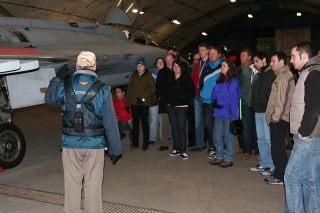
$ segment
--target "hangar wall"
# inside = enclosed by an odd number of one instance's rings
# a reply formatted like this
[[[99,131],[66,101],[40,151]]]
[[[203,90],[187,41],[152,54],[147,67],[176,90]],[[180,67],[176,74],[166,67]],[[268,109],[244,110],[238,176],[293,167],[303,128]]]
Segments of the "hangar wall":
[[[295,36],[298,42],[301,39],[308,39],[313,45],[316,53],[320,48],[320,20],[310,19],[302,19],[298,20],[286,19],[281,19],[281,21],[273,20],[266,20],[262,19],[258,20],[250,20],[240,17],[236,17],[216,26],[209,31],[208,36],[199,36],[184,47],[180,49],[180,55],[185,56],[190,53],[198,52],[197,48],[198,44],[203,43],[213,44],[218,46],[223,45],[227,47],[228,49],[240,51],[245,48],[249,48],[253,53],[257,51],[260,45],[261,47],[260,38],[269,38],[270,41],[275,40],[274,47],[270,47],[270,54],[272,50],[280,50],[278,46],[276,46],[276,31],[283,30],[293,31],[297,32],[300,31],[302,35],[305,34],[305,36]],[[295,43],[290,40],[286,45],[286,50]]]

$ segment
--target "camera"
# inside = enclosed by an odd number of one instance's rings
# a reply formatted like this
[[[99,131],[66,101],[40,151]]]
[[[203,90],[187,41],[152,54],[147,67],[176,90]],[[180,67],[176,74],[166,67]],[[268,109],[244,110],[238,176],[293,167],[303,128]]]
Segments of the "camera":
[[[77,132],[83,132],[84,130],[84,124],[83,113],[81,112],[76,112],[74,115],[74,131]]]
[[[137,104],[142,105],[144,104],[142,103],[146,100],[143,98],[139,97],[135,98],[137,99]]]

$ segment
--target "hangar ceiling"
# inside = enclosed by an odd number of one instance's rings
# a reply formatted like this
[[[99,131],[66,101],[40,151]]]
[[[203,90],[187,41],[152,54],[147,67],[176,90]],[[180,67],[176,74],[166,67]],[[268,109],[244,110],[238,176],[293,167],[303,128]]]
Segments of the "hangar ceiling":
[[[132,27],[122,26],[118,27],[129,30],[131,34],[141,30],[147,33],[162,47],[176,46],[178,48],[183,48],[197,39],[201,38],[201,32],[214,33],[215,27],[228,23],[229,27],[233,23],[239,24],[239,20],[249,19],[247,15],[250,13],[253,15],[251,28],[259,24],[262,19],[270,24],[279,24],[283,20],[291,20],[293,25],[296,23],[302,24],[311,22],[308,20],[315,20],[319,27],[320,13],[320,0],[237,0],[233,3],[229,0],[143,0],[144,4],[144,14],[140,15]],[[2,16],[11,15],[15,17],[48,20],[71,22],[97,22],[102,25],[107,16],[108,12],[117,0],[54,0],[50,1],[38,0],[0,0],[0,12]],[[176,25],[168,20],[177,20],[182,24]],[[301,12],[302,16],[297,18],[297,12]]]

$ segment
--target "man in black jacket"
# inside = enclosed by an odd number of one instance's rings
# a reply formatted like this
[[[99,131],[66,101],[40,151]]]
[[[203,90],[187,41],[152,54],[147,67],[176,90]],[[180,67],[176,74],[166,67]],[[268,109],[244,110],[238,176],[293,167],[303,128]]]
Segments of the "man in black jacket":
[[[163,97],[163,90],[164,92],[166,82],[169,80],[169,77],[172,72],[172,64],[175,59],[176,59],[175,55],[168,53],[165,58],[167,66],[161,69],[158,74],[156,82],[156,97],[158,98],[159,102],[159,113],[161,117],[162,134],[161,141],[161,145],[158,149],[158,151],[164,151],[169,149],[168,147],[169,129],[170,128],[168,128],[170,124],[167,112],[167,101],[165,97]]]
[[[261,172],[274,170],[274,166],[271,154],[270,128],[266,120],[266,110],[269,98],[271,91],[272,84],[276,78],[276,76],[270,67],[268,67],[267,59],[266,58],[267,56],[265,52],[260,51],[254,54],[254,63],[255,67],[259,72],[257,80],[253,84],[251,89],[252,93],[252,106],[255,112],[256,129],[258,140],[258,144],[260,155],[260,159],[259,164],[254,167],[250,168],[251,171],[256,172]]]

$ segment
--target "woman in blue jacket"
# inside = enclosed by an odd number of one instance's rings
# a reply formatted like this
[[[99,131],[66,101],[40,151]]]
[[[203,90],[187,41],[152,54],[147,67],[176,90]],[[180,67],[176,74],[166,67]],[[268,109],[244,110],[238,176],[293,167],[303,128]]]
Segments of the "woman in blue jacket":
[[[216,148],[216,159],[209,162],[212,165],[218,165],[223,168],[226,168],[233,165],[232,159],[234,151],[234,135],[230,131],[229,126],[230,120],[235,120],[239,119],[239,108],[238,103],[240,99],[240,82],[235,65],[228,57],[222,61],[221,73],[217,80],[217,83],[214,87],[211,95],[214,109],[215,123],[214,122],[213,138]],[[226,146],[226,150],[224,150],[224,145]]]

